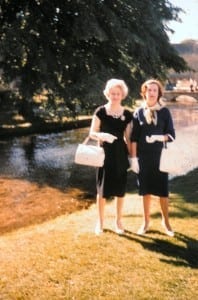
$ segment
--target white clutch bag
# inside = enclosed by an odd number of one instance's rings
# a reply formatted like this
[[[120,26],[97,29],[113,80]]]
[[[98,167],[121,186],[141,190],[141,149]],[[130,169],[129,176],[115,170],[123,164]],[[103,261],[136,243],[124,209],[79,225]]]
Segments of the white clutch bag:
[[[74,162],[77,164],[89,166],[98,167],[102,167],[104,163],[105,155],[103,147],[101,147],[98,140],[97,145],[91,145],[87,144],[90,138],[89,135],[82,144],[79,144],[76,150]]]

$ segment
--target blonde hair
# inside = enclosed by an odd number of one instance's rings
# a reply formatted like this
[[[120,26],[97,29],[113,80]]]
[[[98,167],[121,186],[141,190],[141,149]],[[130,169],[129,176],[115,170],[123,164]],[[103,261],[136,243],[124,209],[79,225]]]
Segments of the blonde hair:
[[[146,100],[146,93],[148,86],[148,85],[152,84],[156,84],[158,87],[158,102],[159,100],[162,96],[163,92],[163,87],[160,81],[155,79],[150,79],[146,81],[141,85],[141,93],[140,93],[144,100],[145,98]]]
[[[125,80],[115,79],[111,79],[107,81],[105,88],[103,92],[106,98],[108,99],[110,97],[108,97],[110,89],[114,87],[120,87],[121,91],[122,89],[123,99],[128,95],[128,88],[125,82],[123,81]]]

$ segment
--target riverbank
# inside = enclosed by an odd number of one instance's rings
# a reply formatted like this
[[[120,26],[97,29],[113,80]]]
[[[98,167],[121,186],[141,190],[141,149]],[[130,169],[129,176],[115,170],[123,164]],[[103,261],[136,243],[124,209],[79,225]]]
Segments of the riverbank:
[[[68,215],[81,210],[85,210],[95,203],[95,197],[96,193],[95,188],[95,168],[83,167],[73,164],[70,176],[67,186],[53,186],[49,184],[31,180],[1,176],[0,179],[0,234],[13,231],[26,226],[37,224],[53,219],[61,215]],[[133,192],[136,188],[136,181],[134,173],[130,171],[128,178],[127,192]]]
[[[90,126],[91,120],[91,116],[81,116],[75,119],[74,119],[62,121],[46,121],[34,123],[24,122],[14,122],[11,124],[0,124],[0,138],[6,138],[16,136],[20,136],[34,134],[40,134],[55,133],[63,131],[68,130],[87,127]]]
[[[5,114],[1,115],[0,113],[0,138],[7,138],[15,136],[19,136],[35,134],[40,134],[55,133],[67,130],[75,129],[80,128],[89,127],[91,123],[92,116],[82,115],[84,116],[79,116],[75,118],[66,118],[66,117],[61,120],[40,120],[33,123],[25,122],[22,116],[18,115],[14,116],[11,118],[7,118]],[[182,105],[188,109],[193,106],[198,102],[192,97],[182,95],[177,98],[177,102],[181,107]],[[169,107],[174,106],[176,102],[174,101],[169,101],[165,100],[165,101]],[[136,105],[138,106],[142,100],[137,100]]]

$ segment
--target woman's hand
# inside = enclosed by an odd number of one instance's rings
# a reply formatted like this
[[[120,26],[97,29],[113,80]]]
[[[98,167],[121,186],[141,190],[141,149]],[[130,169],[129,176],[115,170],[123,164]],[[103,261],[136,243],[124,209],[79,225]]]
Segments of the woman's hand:
[[[149,143],[153,143],[157,141],[162,142],[166,141],[165,140],[165,136],[163,135],[152,135],[149,137],[150,136],[146,136],[146,142]]]
[[[98,132],[94,134],[94,135],[102,141],[104,142],[113,143],[115,139],[116,141],[117,137],[111,134],[102,132]]]
[[[128,171],[132,170],[134,173],[138,174],[139,172],[139,166],[138,157],[131,157],[129,158],[130,168],[129,167]]]

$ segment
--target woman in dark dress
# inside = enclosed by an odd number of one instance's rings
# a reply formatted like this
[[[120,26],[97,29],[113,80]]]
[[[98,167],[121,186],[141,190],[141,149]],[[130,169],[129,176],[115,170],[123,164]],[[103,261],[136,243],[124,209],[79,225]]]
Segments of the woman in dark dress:
[[[174,232],[172,230],[169,222],[168,207],[168,173],[162,172],[159,169],[160,157],[164,142],[169,142],[175,139],[175,132],[172,119],[170,112],[161,100],[162,92],[162,84],[157,80],[150,79],[141,85],[141,94],[144,100],[142,106],[135,111],[134,114],[133,127],[131,137],[132,146],[131,149],[132,157],[131,162],[132,166],[131,167],[134,172],[138,174],[139,194],[143,196],[144,217],[144,221],[142,225],[138,230],[138,234],[145,234],[149,227],[150,215],[150,209],[151,195],[159,196],[162,218],[162,224],[165,230],[165,233],[170,236],[174,236]]]
[[[112,196],[116,196],[116,214],[115,229],[116,233],[121,234],[125,231],[121,221],[123,204],[127,179],[127,170],[129,167],[129,162],[128,158],[130,146],[130,138],[132,115],[130,111],[122,106],[122,100],[128,95],[128,88],[123,80],[115,79],[110,79],[107,83],[104,92],[105,97],[109,101],[105,105],[98,107],[94,113],[90,130],[90,136],[94,139],[98,139],[100,140],[105,152],[105,157],[104,166],[97,169],[96,179],[97,195],[98,219],[95,229],[95,233],[98,235],[103,232],[104,218],[104,211],[106,199]]]

